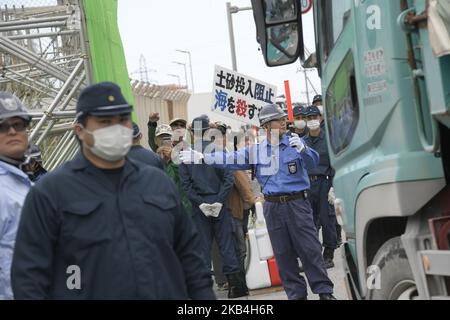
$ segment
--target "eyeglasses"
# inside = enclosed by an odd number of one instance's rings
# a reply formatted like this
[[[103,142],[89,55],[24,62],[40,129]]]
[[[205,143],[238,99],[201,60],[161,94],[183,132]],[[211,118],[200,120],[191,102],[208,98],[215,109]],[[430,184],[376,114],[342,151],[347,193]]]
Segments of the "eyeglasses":
[[[28,123],[24,121],[16,121],[12,123],[4,122],[0,123],[0,133],[5,134],[7,134],[10,130],[12,127],[17,132],[21,132],[25,131],[28,126]]]

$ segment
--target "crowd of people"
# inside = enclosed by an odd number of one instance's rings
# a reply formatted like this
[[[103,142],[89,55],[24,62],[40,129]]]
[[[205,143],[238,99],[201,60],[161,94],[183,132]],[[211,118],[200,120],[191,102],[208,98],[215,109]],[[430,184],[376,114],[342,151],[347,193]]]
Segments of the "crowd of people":
[[[45,172],[39,147],[29,144],[27,134],[31,121],[30,114],[20,100],[10,93],[0,91],[0,299],[214,299],[213,278],[220,290],[227,290],[230,299],[248,296],[245,267],[247,227],[256,202],[264,202],[264,214],[283,286],[290,300],[307,300],[307,286],[301,272],[305,272],[312,290],[324,300],[333,300],[333,284],[327,274],[327,268],[332,268],[334,251],[341,244],[340,229],[334,210],[333,170],[330,164],[320,95],[314,98],[314,105],[307,107],[299,106],[294,109],[294,121],[289,132],[285,113],[276,105],[269,105],[260,110],[259,119],[267,137],[262,143],[227,141],[230,128],[225,123],[211,121],[207,115],[198,116],[190,123],[185,119],[177,118],[161,125],[158,113],[150,114],[147,129],[149,149],[142,147],[144,135],[139,127],[131,118],[133,108],[125,99],[117,85],[105,82],[86,87],[78,98],[76,123],[73,131],[81,147],[76,156],[52,172]],[[278,153],[276,171],[270,172],[270,165],[257,158],[265,151],[270,158],[276,148]],[[252,190],[252,178],[258,179],[263,199]],[[301,269],[296,258],[302,261]],[[319,239],[321,229],[323,244]]]

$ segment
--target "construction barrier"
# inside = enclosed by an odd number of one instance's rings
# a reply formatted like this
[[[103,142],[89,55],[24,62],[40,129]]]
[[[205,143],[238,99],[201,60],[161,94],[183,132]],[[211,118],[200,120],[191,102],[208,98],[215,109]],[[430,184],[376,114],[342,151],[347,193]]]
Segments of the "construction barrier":
[[[247,285],[250,290],[253,290],[267,288],[274,286],[280,286],[281,282],[272,247],[266,224],[263,213],[263,208],[262,203],[258,202],[255,206],[256,210],[256,220],[255,227],[248,231],[250,246],[250,260],[246,276]]]

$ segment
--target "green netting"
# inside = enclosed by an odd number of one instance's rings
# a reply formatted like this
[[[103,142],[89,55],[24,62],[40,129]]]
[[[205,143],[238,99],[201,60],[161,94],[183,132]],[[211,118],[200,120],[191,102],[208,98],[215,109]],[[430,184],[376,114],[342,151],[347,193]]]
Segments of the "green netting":
[[[94,82],[109,81],[117,83],[120,86],[125,97],[129,103],[134,105],[134,100],[129,77],[123,48],[117,22],[117,16],[118,0],[84,0],[84,9],[86,18],[90,52],[92,60],[92,74]]]

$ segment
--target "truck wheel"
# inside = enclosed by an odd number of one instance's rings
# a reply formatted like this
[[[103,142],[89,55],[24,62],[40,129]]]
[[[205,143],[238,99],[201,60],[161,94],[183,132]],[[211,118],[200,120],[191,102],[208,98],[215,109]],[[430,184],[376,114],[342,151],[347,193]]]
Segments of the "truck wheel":
[[[372,262],[372,266],[379,266],[380,284],[379,288],[368,289],[367,300],[411,300],[418,296],[417,290],[412,271],[405,251],[401,242],[400,237],[396,237],[384,243],[382,247],[378,251]]]

